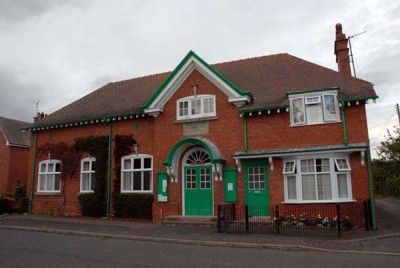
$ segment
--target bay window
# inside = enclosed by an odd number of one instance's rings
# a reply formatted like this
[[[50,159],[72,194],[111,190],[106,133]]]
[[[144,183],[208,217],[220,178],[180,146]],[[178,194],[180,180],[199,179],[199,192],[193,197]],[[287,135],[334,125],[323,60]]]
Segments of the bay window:
[[[38,182],[38,186],[37,191],[40,193],[58,193],[60,192],[61,184],[61,161],[59,160],[46,160],[40,162],[39,165]]]
[[[177,120],[191,119],[195,118],[210,117],[216,115],[216,110],[215,95],[195,95],[197,96],[192,96],[179,99],[177,102]]]
[[[126,156],[121,159],[121,192],[125,193],[134,192],[152,192],[152,173],[153,169],[152,156],[150,155],[138,154],[140,155],[130,155]]]
[[[322,93],[309,93],[301,95],[293,95],[289,96],[290,107],[291,115],[291,126],[301,125],[322,124],[320,123],[336,122],[340,121],[338,104],[336,91],[330,91]]]
[[[284,161],[283,171],[284,177],[285,199],[286,202],[296,202],[300,203],[317,202],[327,202],[348,201],[352,201],[351,190],[350,166],[347,158],[345,157],[338,158],[330,157],[323,157],[319,158],[309,158],[288,160]]]

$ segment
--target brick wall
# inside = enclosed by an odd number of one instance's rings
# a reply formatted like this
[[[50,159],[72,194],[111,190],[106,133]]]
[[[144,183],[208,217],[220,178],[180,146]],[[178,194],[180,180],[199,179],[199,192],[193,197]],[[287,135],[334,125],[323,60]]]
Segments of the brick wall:
[[[3,135],[1,131],[0,133],[0,183],[0,193],[3,193],[7,191],[8,178],[9,168],[9,148],[6,144],[6,140]]]
[[[182,124],[176,122],[176,101],[181,98],[192,95],[192,85],[197,84],[197,94],[212,94],[216,96],[217,119],[209,121],[209,133],[202,136],[212,141],[218,148],[228,167],[236,167],[232,156],[235,152],[243,150],[243,121],[239,114],[238,108],[228,102],[228,97],[201,74],[195,70],[183,83],[178,90],[165,105],[162,113],[157,118],[147,117],[122,121],[112,122],[112,135],[132,135],[139,145],[138,153],[144,153],[153,155],[154,164],[153,171],[153,189],[156,194],[156,186],[157,172],[165,171],[164,163],[172,147],[184,137]],[[254,115],[248,119],[249,137],[249,150],[278,148],[299,147],[334,144],[343,144],[343,133],[341,123],[299,127],[289,127],[289,113],[282,111],[281,113],[268,115]],[[64,185],[63,196],[51,196],[35,195],[34,212],[41,213],[47,213],[51,211],[67,215],[80,215],[79,207],[77,199],[79,192],[79,169]],[[97,124],[77,127],[39,132],[38,146],[48,143],[56,143],[63,142],[72,143],[76,137],[85,137],[89,135],[107,135],[107,129],[105,124]],[[158,221],[162,216],[182,214],[182,179],[181,170],[178,170],[179,183],[172,183],[168,179],[169,203],[159,203],[155,201],[153,207],[153,220]],[[349,143],[366,142],[368,138],[364,105],[347,107],[348,138]],[[368,183],[366,166],[360,166],[360,153],[353,153],[350,158],[352,169],[353,197],[360,199],[368,197]],[[269,172],[270,203],[275,204],[283,201],[283,189],[282,160],[274,158],[274,170]],[[214,182],[214,207],[223,201],[223,182]],[[238,201],[239,207],[244,203],[243,186],[243,173],[238,173]],[[112,186],[115,179],[119,179],[119,175],[114,173],[114,159],[112,159]],[[37,169],[35,173],[35,191],[36,193],[37,174]],[[37,159],[37,163],[45,159]]]

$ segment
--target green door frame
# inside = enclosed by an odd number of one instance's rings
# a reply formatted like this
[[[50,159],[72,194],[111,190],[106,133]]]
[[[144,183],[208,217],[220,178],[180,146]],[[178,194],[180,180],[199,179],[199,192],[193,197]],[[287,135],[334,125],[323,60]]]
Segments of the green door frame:
[[[262,205],[260,205],[260,209],[256,209],[253,211],[248,210],[250,215],[259,216],[267,216],[270,214],[269,209],[270,200],[269,189],[269,163],[267,159],[263,160],[259,159],[254,159],[256,160],[249,160],[243,161],[242,168],[243,166],[243,170],[244,188],[243,186],[244,192],[244,201],[245,205],[249,205],[250,201],[249,200],[249,191],[248,186],[249,174],[248,170],[252,167],[256,167],[263,166],[265,170],[264,169],[265,185],[265,203],[266,201],[265,207],[265,211],[262,207]]]
[[[199,210],[199,214],[189,214],[194,216],[198,215],[199,216],[212,216],[214,213],[214,189],[212,171],[212,165],[206,165],[185,165],[183,166],[182,187],[182,199],[183,203],[182,214],[184,215],[188,215],[187,210],[187,191],[196,191],[195,195],[199,195],[202,191],[206,191],[205,190],[201,190],[200,177],[200,172],[201,168],[206,168],[209,170],[210,174],[210,189],[206,189],[207,191],[211,191],[210,212],[209,214],[205,215],[201,214]],[[187,173],[186,171],[190,168],[195,169],[196,189],[192,190],[187,190],[186,187],[187,177]]]

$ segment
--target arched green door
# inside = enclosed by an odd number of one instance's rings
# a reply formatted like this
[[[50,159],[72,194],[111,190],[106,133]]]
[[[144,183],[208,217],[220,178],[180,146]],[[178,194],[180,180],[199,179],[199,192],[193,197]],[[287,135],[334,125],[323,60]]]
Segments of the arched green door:
[[[185,166],[185,179],[184,183],[185,199],[185,215],[211,216],[213,212],[212,209],[212,203],[213,198],[212,189],[212,173],[211,166]]]

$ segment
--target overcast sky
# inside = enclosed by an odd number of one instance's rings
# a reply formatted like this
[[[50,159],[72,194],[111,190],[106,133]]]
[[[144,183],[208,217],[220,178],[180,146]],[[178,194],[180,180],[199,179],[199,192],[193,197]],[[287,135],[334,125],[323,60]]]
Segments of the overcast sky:
[[[335,70],[337,69],[333,48],[336,22],[341,22],[346,35],[368,31],[352,40],[357,76],[373,83],[379,98],[376,104],[371,103],[367,105],[370,142],[374,148],[384,136],[387,128],[392,128],[397,122],[394,106],[400,97],[400,3],[396,1],[235,1],[128,1],[106,0],[100,1],[0,0],[0,115],[30,121],[36,112],[35,103],[40,100],[39,111],[50,113],[111,81],[126,79],[173,69],[189,50],[193,50],[210,63],[285,52]]]

